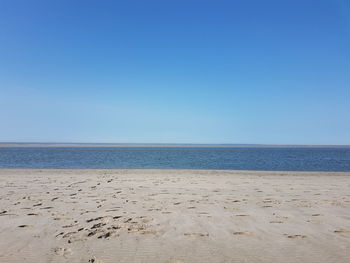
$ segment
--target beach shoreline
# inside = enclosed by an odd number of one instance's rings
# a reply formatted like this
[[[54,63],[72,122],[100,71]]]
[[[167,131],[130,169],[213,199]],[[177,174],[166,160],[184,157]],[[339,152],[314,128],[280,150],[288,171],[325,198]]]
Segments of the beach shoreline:
[[[219,170],[168,170],[146,169],[0,169],[0,262],[175,262],[296,262],[350,262],[350,172],[318,172]]]

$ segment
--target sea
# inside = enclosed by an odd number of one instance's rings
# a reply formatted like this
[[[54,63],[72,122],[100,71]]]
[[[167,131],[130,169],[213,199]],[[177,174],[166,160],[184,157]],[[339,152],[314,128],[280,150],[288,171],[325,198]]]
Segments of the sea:
[[[244,147],[46,147],[0,147],[0,168],[26,168],[49,169],[200,169],[223,170],[250,170],[285,171],[350,171],[350,147]]]

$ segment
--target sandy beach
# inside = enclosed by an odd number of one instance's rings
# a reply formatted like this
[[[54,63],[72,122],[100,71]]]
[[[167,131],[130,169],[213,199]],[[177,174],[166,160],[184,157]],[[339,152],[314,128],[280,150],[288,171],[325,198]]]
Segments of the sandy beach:
[[[12,170],[0,169],[0,262],[156,262],[172,263],[189,262],[337,262],[350,262],[350,173],[292,172],[214,171],[167,170]]]

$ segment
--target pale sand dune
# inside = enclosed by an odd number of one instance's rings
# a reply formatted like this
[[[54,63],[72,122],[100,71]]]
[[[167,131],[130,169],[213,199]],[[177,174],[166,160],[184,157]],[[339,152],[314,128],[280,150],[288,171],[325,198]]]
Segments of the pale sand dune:
[[[164,170],[0,170],[0,262],[189,262],[350,262],[350,173],[257,172],[245,171],[196,171]]]

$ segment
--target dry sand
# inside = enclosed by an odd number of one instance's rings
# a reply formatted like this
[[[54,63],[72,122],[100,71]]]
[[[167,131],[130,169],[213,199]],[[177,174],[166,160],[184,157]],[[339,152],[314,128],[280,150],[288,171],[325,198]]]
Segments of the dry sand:
[[[243,171],[127,170],[0,170],[0,262],[169,262],[322,262],[350,262],[350,173],[255,172]]]

